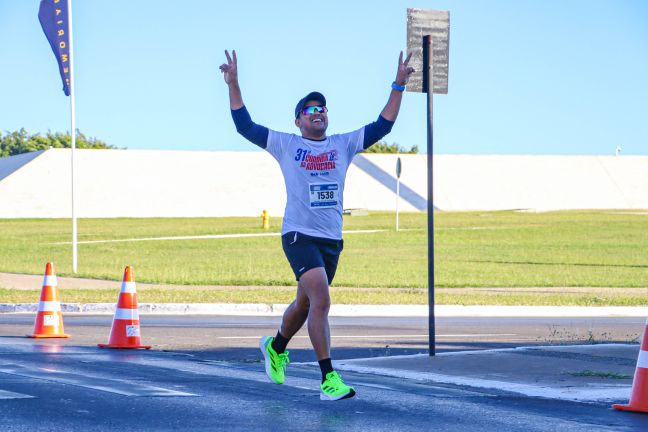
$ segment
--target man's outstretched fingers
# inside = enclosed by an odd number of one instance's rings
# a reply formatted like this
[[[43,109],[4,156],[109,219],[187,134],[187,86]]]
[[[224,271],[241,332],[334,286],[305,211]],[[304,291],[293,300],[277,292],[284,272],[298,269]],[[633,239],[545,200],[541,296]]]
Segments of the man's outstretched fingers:
[[[403,64],[405,65],[403,66],[407,66],[411,58],[412,54],[410,51],[407,56]],[[402,57],[402,51],[401,53],[401,59]]]
[[[230,64],[232,63],[232,58],[231,58],[229,53],[228,50],[225,50],[225,54],[229,65]]]
[[[233,50],[233,61],[236,66],[237,63],[237,59],[236,52],[237,51]]]

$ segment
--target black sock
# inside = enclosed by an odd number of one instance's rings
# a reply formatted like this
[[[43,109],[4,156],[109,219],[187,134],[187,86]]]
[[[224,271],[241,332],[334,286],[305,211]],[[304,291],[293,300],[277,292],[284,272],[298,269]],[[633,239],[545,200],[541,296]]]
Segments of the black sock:
[[[325,358],[327,359],[319,360],[318,362],[321,370],[322,378],[322,384],[325,380],[327,374],[334,371],[332,364],[332,362],[330,358]]]
[[[287,344],[288,344],[289,340],[281,335],[281,334],[278,330],[277,334],[274,339],[271,346],[278,354],[285,352]]]

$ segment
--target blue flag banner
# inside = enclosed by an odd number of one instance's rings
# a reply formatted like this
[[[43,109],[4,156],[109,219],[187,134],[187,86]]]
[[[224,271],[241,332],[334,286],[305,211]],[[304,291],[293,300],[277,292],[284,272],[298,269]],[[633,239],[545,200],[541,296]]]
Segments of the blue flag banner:
[[[63,90],[66,96],[70,96],[70,79],[69,46],[69,24],[67,0],[41,0],[38,16],[42,27],[57,60],[63,84]]]

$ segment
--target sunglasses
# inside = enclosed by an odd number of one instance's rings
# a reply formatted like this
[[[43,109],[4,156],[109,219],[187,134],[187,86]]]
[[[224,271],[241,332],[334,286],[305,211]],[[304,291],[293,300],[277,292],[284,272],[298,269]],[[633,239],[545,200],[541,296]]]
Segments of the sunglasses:
[[[316,112],[319,113],[325,113],[328,111],[326,107],[327,106],[321,106],[317,105],[319,106],[309,106],[302,109],[302,113],[305,115],[309,116],[315,114]]]

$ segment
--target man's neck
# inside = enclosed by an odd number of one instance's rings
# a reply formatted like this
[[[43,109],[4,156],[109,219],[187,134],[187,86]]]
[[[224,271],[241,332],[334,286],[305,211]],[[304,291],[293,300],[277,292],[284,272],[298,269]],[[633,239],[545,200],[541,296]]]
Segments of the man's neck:
[[[327,139],[325,132],[324,134],[317,136],[310,135],[306,134],[302,134],[302,138],[314,141],[323,141]]]

